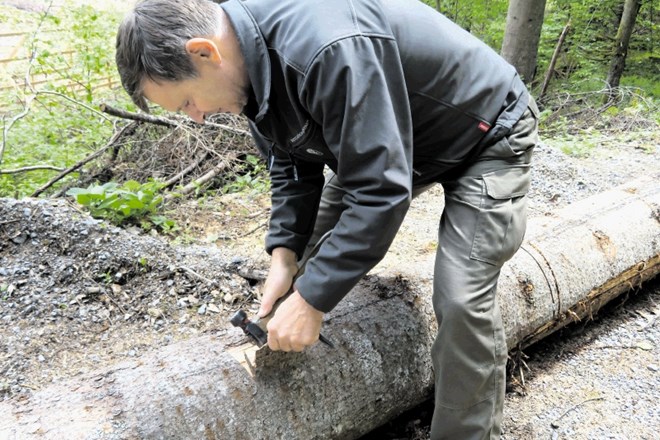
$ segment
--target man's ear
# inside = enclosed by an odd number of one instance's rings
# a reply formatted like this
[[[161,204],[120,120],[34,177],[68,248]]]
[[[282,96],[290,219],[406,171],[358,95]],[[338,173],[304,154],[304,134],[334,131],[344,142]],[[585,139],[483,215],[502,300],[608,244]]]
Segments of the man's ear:
[[[204,38],[192,38],[186,42],[186,50],[191,57],[194,63],[203,62],[211,62],[219,65],[221,61],[221,55],[217,46],[212,40]]]

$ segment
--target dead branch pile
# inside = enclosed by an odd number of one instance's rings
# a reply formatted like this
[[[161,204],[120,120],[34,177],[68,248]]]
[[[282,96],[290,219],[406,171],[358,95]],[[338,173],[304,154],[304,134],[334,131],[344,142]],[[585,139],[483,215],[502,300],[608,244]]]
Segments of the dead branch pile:
[[[605,87],[600,90],[579,93],[569,92],[560,92],[541,101],[539,105],[550,112],[544,122],[544,132],[546,136],[550,135],[554,127],[558,126],[561,131],[576,129],[594,128],[607,133],[626,132],[632,130],[660,130],[660,125],[651,115],[658,111],[658,106],[651,100],[646,98],[640,90],[632,87],[620,87],[612,89]],[[555,124],[563,120],[568,122],[569,128],[563,124]]]
[[[166,117],[132,113],[106,106],[100,106],[103,112],[130,121],[119,128],[105,146],[57,176],[32,195],[39,195],[65,176],[75,171],[81,172],[77,183],[59,189],[53,196],[62,196],[70,186],[86,186],[93,183],[104,183],[111,180],[120,183],[130,180],[144,182],[150,179],[156,179],[165,183],[165,187],[179,193],[187,194],[200,187],[218,187],[242,172],[247,154],[257,155],[245,119],[230,115],[215,115],[202,125],[177,115]]]

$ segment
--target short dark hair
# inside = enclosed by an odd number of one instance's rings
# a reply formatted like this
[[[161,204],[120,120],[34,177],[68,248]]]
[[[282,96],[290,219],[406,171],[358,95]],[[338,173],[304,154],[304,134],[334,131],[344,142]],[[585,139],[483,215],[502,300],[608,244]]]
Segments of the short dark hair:
[[[185,47],[188,40],[197,37],[210,37],[216,33],[220,25],[220,13],[218,3],[210,0],[142,0],[137,3],[132,11],[125,17],[118,30],[116,42],[116,62],[123,87],[137,106],[148,113],[148,106],[143,94],[142,84],[146,78],[154,81],[167,80],[176,81],[196,76],[197,72]]]

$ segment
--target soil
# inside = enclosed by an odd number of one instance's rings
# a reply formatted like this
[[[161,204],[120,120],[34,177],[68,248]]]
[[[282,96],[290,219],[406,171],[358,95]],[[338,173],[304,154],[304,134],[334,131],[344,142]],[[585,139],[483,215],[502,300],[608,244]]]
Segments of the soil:
[[[162,347],[176,341],[226,329],[229,316],[240,307],[257,311],[260,281],[265,278],[269,258],[261,248],[269,211],[268,196],[242,193],[181,202],[169,215],[177,220],[181,229],[176,238],[147,234],[136,228],[122,229],[91,218],[70,200],[0,199],[0,399],[20,399],[55,382]],[[655,284],[632,300],[600,313],[598,323],[578,326],[551,337],[527,351],[523,388],[519,374],[511,377],[504,423],[505,439],[561,438],[580,439],[603,438],[653,438],[660,421],[657,403],[660,399],[660,328],[658,324],[660,288]],[[537,216],[643,175],[656,175],[660,169],[660,145],[657,132],[647,132],[620,144],[605,144],[584,159],[568,156],[545,143],[537,149],[529,215]],[[413,259],[408,256],[435,252],[435,222],[442,209],[440,186],[417,198],[387,257],[373,272],[386,271]],[[373,435],[377,438],[428,438],[428,404]]]

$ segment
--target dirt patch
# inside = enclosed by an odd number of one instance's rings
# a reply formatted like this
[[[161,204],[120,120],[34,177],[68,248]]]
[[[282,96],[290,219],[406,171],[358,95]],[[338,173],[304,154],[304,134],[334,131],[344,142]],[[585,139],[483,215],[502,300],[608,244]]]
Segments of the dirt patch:
[[[174,215],[183,231],[173,243],[165,237],[148,235],[136,229],[119,229],[88,217],[76,206],[64,200],[0,200],[0,399],[18,398],[57,381],[197,335],[226,332],[229,316],[240,307],[256,310],[259,297],[259,281],[265,277],[268,259],[261,246],[269,211],[268,196],[224,195],[180,203]],[[645,392],[658,401],[658,360],[657,323],[648,327],[649,350],[634,348],[597,348],[598,362],[576,363],[564,353],[585,353],[592,342],[620,347],[633,346],[640,337],[621,333],[617,340],[571,338],[560,355],[539,351],[542,362],[528,361],[526,396],[510,394],[505,423],[508,439],[526,439],[549,434],[563,438],[602,438],[605,416],[622,411],[617,399],[596,400],[608,386],[640,384],[636,391],[641,398],[627,401],[638,418],[625,419],[629,435],[615,430],[612,438],[644,438],[650,426],[658,425],[657,405],[642,397]],[[656,173],[660,168],[660,149],[639,148],[638,141],[599,150],[599,154],[585,159],[570,158],[549,145],[541,145],[536,154],[530,210],[532,216],[542,216],[558,208],[641,175]],[[425,255],[435,252],[437,220],[443,208],[440,186],[417,198],[387,258],[373,271],[377,275],[414,262],[410,255]],[[630,378],[627,382],[605,382],[571,389],[585,380],[587,371],[594,376]],[[424,438],[424,421],[420,421],[399,438]],[[640,311],[650,320],[659,314],[656,305]],[[639,325],[634,320],[620,322],[623,327]],[[657,136],[651,132],[649,142],[657,142]],[[578,422],[588,427],[578,431]],[[640,354],[646,355],[640,368]],[[549,424],[558,420],[558,429]]]

